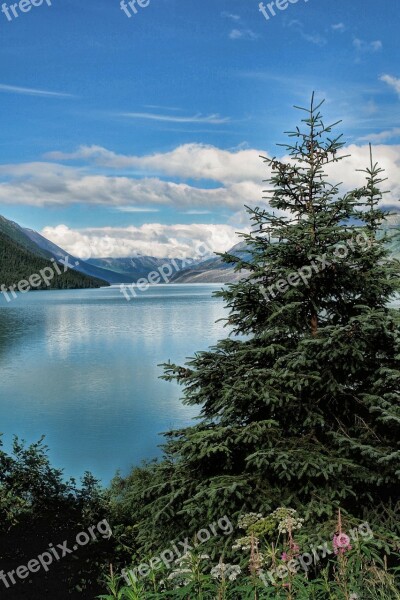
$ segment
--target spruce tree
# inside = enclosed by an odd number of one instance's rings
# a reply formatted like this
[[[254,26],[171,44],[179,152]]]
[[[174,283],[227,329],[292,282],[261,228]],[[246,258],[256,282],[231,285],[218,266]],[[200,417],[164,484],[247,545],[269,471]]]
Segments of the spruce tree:
[[[388,305],[399,290],[399,263],[389,256],[385,238],[378,234],[386,214],[380,209],[382,170],[370,159],[364,187],[341,194],[338,185],[329,183],[326,168],[340,160],[341,138],[330,135],[335,125],[326,126],[313,96],[310,109],[300,109],[305,116],[284,146],[288,159],[264,158],[272,173],[266,194],[271,210],[249,209],[253,225],[251,234],[243,235],[248,251],[247,260],[224,254],[224,260],[242,272],[242,279],[217,293],[229,307],[228,325],[232,333],[210,350],[198,353],[184,367],[167,363],[164,378],[182,383],[186,404],[201,406],[201,420],[194,426],[168,433],[163,461],[148,468],[148,477],[136,473],[137,518],[141,521],[142,542],[160,542],[180,531],[195,531],[220,516],[259,511],[266,514],[281,505],[293,507],[313,521],[332,516],[339,507],[356,517],[368,517],[389,506],[394,507],[399,500],[400,452],[399,442],[400,334],[398,311]]]

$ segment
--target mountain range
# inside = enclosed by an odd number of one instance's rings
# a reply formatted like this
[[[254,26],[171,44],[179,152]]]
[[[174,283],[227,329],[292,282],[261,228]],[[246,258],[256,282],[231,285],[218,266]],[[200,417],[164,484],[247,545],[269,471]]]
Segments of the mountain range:
[[[0,215],[0,284],[10,285],[47,266],[51,266],[50,260],[54,259],[58,262],[67,259],[75,268],[67,273],[62,281],[55,280],[50,287],[98,287],[104,285],[128,283],[136,283],[139,279],[147,278],[148,274],[168,265],[173,265],[170,283],[225,283],[236,282],[244,273],[235,273],[233,265],[223,261],[222,256],[217,256],[193,263],[190,267],[185,267],[182,259],[160,258],[148,256],[136,256],[132,258],[98,258],[85,261],[76,258],[32,229],[24,228]],[[388,218],[384,229],[390,234],[390,245],[394,255],[400,258],[400,236],[393,236],[399,229],[398,216]],[[234,246],[228,253],[233,255],[244,261],[250,256],[244,241]]]
[[[150,272],[155,271],[164,266],[173,265],[170,281],[178,283],[214,282],[221,283],[234,281],[239,277],[234,272],[233,267],[224,263],[220,257],[215,257],[202,261],[194,262],[189,268],[184,266],[184,260],[177,258],[160,258],[148,256],[136,256],[132,258],[114,258],[108,257],[85,260],[80,260],[41,235],[32,229],[24,228],[0,215],[0,232],[5,237],[0,240],[0,246],[4,248],[8,237],[8,245],[13,242],[15,252],[16,244],[27,253],[31,253],[30,260],[33,261],[33,257],[42,259],[46,261],[53,259],[57,261],[68,259],[69,263],[75,266],[73,273],[88,277],[87,284],[92,279],[92,285],[104,285],[128,283],[135,283],[142,278],[146,278]],[[5,283],[6,279],[4,275],[9,269],[3,258],[3,265],[0,261],[0,283]],[[239,244],[232,249],[232,254],[241,253],[241,245]],[[24,278],[15,273],[14,282]],[[37,267],[30,272],[36,272]]]

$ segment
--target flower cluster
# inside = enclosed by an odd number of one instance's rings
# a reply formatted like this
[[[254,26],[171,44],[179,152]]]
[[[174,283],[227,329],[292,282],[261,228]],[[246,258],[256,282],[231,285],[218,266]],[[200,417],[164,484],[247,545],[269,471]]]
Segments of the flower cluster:
[[[347,551],[352,549],[351,543],[350,539],[348,535],[344,533],[339,533],[333,536],[333,544],[334,552],[337,556],[339,554],[343,554]]]
[[[169,574],[168,576],[168,580],[175,580],[176,585],[179,586],[184,586],[188,585],[191,581],[191,577],[192,573],[191,569],[187,568],[179,568],[181,569],[176,569]]]
[[[219,581],[225,581],[227,580],[232,581],[236,581],[237,577],[241,572],[240,566],[227,563],[227,564],[221,562],[212,568],[210,573],[213,578]]]
[[[253,534],[257,537],[267,537],[271,535],[276,528],[276,521],[270,516],[265,517],[260,513],[248,513],[244,515],[240,515],[238,522],[238,528],[245,530],[247,534]]]
[[[305,519],[297,517],[297,512],[295,509],[285,508],[282,507],[275,510],[271,515],[273,517],[278,521],[278,529],[280,533],[288,533],[300,529],[303,525]]]
[[[249,513],[245,515],[240,515],[238,521],[238,527],[241,529],[246,530],[248,529],[262,519],[263,519],[263,515],[260,513]]]
[[[246,537],[238,538],[235,543],[232,547],[233,550],[250,550],[252,546],[252,537],[250,536],[244,536]]]

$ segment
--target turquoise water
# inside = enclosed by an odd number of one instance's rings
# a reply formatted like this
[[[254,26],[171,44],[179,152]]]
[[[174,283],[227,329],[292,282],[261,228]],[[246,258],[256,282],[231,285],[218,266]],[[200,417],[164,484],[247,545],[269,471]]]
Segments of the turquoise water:
[[[160,432],[189,424],[198,409],[181,405],[181,389],[175,384],[162,381],[158,378],[163,370],[156,365],[169,359],[181,363],[197,350],[205,349],[227,334],[222,324],[214,322],[225,315],[222,302],[212,297],[212,291],[219,289],[220,285],[170,285],[154,287],[128,303],[117,287],[89,290],[29,292],[8,303],[0,296],[0,426],[5,448],[10,449],[13,433],[29,442],[37,441],[44,433],[53,465],[64,468],[65,475],[79,477],[87,469],[107,483],[118,468],[126,474],[130,467],[159,454]]]

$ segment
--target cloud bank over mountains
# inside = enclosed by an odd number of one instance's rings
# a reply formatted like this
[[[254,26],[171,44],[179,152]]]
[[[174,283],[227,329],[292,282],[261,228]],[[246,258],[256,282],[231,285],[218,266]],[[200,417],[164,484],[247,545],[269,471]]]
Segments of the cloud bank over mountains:
[[[207,249],[216,252],[222,252],[229,249],[240,240],[232,226],[220,224],[216,225],[212,224],[168,225],[156,223],[149,223],[141,226],[89,228],[75,230],[63,225],[55,227],[46,227],[41,231],[42,235],[73,255],[85,260],[91,258],[110,257],[114,258],[133,257],[138,255],[165,258],[178,258],[193,257],[198,254],[199,248],[202,256]]]

